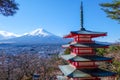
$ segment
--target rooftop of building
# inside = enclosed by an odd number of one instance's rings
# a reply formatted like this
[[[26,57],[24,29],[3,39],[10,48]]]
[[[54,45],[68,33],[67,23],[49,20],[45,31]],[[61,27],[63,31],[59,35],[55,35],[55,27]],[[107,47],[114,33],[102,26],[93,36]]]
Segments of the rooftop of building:
[[[71,54],[67,55],[61,55],[61,56],[63,59],[68,60],[75,62],[79,62],[79,61],[83,62],[96,61],[108,61],[112,60],[112,58],[102,57],[104,56],[92,55],[85,55],[79,56],[81,55],[74,55]]]
[[[60,66],[59,67],[66,77],[67,76],[73,78],[78,78],[91,77],[101,77],[114,76],[117,74],[113,72],[111,72],[97,68],[81,69],[77,69],[74,67],[70,65],[62,65]]]

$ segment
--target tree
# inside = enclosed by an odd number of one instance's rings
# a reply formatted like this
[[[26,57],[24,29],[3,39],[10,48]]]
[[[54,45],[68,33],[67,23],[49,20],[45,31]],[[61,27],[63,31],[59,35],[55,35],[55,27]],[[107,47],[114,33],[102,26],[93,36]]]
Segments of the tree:
[[[70,54],[71,50],[70,48],[66,48],[64,52],[64,54]]]
[[[101,6],[103,11],[107,13],[107,17],[111,18],[112,19],[116,20],[120,22],[120,0],[114,0],[110,3],[111,2],[107,3],[101,3],[100,6]]]
[[[98,55],[104,56],[107,52],[108,51],[104,48],[97,48],[95,49]]]
[[[0,0],[0,14],[4,15],[5,16],[13,16],[19,8],[18,9],[18,4],[14,1],[16,0]]]

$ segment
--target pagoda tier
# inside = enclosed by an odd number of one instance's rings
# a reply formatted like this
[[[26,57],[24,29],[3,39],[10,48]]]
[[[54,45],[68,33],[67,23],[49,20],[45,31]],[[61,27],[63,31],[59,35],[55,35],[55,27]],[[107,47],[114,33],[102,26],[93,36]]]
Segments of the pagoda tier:
[[[107,71],[97,68],[91,68],[85,69],[87,68],[83,69],[85,68],[81,69],[77,69],[71,65],[62,65],[64,66],[59,66],[59,67],[66,77],[67,76],[69,78],[80,78],[80,79],[84,78],[88,78],[101,77],[111,76],[115,76],[117,74],[112,72]]]
[[[74,41],[73,42],[83,43],[88,42],[86,43],[91,43],[95,42],[91,39],[97,37],[106,36],[108,34],[105,32],[100,32],[90,31],[83,29],[81,29],[77,31],[71,31],[69,35],[64,36],[64,38],[74,38]]]
[[[86,30],[80,30],[76,31],[71,31],[70,34],[69,34],[63,37],[66,38],[71,38],[75,37],[82,38],[80,37],[87,38],[93,38],[103,36],[108,36],[106,34],[108,33],[104,32],[98,32]]]
[[[65,60],[66,60],[70,62],[96,62],[107,61],[111,62],[112,58],[102,57],[104,56],[92,55],[83,55],[81,56],[75,55],[69,54],[71,55],[61,55],[61,57]]]
[[[88,47],[93,48],[108,48],[109,45],[108,44],[96,43],[95,42],[91,43],[73,43],[75,42],[68,44],[61,46],[64,48],[71,47],[75,47],[86,48],[90,48]]]
[[[84,55],[80,56],[76,55],[69,54],[71,55],[61,55],[61,57],[65,60],[67,60],[70,64],[74,66],[78,69],[85,68],[97,68],[98,66],[98,62],[112,62],[112,58],[109,58],[96,55]]]
[[[92,42],[94,43],[73,43],[75,42],[61,46],[64,48],[70,48],[71,52],[71,54],[84,55],[91,55],[95,54],[95,49],[93,48],[106,48],[110,45],[107,44],[99,43]]]

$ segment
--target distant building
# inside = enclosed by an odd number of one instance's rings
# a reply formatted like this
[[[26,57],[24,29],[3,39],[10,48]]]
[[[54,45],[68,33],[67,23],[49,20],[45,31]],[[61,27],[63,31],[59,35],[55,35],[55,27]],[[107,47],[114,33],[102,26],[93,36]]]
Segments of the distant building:
[[[33,80],[39,80],[40,76],[40,74],[36,74],[36,72],[33,76]]]

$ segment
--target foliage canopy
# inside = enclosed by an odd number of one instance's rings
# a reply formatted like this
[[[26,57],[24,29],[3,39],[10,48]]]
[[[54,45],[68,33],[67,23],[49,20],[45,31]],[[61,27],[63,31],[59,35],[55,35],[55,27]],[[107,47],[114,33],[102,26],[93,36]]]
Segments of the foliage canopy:
[[[114,0],[110,3],[111,2],[101,3],[100,6],[101,6],[103,11],[107,13],[107,17],[111,18],[112,19],[116,20],[120,22],[120,0]]]
[[[5,16],[13,16],[19,8],[18,9],[18,4],[14,1],[16,0],[0,0],[0,14],[4,15]]]

